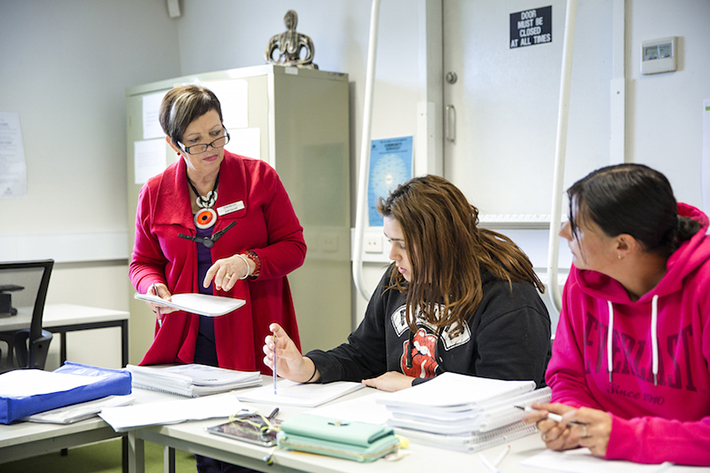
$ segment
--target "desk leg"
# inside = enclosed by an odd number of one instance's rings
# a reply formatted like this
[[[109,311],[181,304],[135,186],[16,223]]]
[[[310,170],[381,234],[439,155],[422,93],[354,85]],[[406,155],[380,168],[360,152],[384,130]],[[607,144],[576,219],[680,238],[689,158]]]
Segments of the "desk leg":
[[[122,436],[122,473],[129,473],[129,445],[127,436]]]
[[[66,331],[62,331],[61,333],[60,331],[60,366],[63,366],[67,358],[66,347]]]
[[[163,455],[164,467],[164,473],[175,473],[175,466],[176,468],[175,459],[175,449],[168,446],[163,446],[164,451]]]
[[[124,368],[127,366],[129,359],[129,339],[128,324],[128,320],[124,320],[121,325],[122,343],[122,365]]]
[[[137,438],[135,432],[131,431],[127,434],[128,444],[128,465],[129,473],[145,473],[145,459],[144,440]]]

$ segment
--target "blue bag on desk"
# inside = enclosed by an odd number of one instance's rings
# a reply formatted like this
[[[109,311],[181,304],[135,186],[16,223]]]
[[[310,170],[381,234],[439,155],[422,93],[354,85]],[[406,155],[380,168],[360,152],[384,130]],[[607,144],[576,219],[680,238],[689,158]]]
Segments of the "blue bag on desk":
[[[89,401],[112,395],[123,395],[131,393],[131,373],[125,370],[115,370],[67,362],[65,365],[52,372],[37,370],[15,370],[0,375],[0,423],[7,424],[27,416],[41,412],[82,402]],[[52,389],[64,375],[84,376],[91,379],[87,384],[67,389],[60,388],[56,390]],[[28,382],[36,382],[37,393],[7,394],[16,392],[12,384],[21,379]]]

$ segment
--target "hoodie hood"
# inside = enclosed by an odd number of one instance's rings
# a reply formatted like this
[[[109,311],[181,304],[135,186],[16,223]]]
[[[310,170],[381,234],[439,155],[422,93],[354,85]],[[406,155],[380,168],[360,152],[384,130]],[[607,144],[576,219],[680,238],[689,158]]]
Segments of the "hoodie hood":
[[[710,245],[703,245],[708,227],[708,216],[697,208],[683,203],[678,203],[678,212],[680,216],[689,217],[701,223],[701,229],[690,239],[684,242],[668,259],[666,273],[656,287],[641,297],[637,302],[641,303],[650,302],[654,296],[662,297],[680,290],[683,285],[683,279],[710,258]],[[569,277],[578,284],[583,292],[591,296],[609,301],[613,303],[626,304],[633,303],[621,284],[608,276],[592,270],[579,270],[573,266]]]

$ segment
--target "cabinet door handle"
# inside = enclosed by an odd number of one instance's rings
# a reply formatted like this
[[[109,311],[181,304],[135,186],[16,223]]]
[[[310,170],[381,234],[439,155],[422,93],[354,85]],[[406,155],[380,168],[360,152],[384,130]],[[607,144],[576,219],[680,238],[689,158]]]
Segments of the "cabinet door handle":
[[[445,136],[447,141],[453,143],[456,137],[456,113],[455,109],[453,105],[446,106],[445,121]]]

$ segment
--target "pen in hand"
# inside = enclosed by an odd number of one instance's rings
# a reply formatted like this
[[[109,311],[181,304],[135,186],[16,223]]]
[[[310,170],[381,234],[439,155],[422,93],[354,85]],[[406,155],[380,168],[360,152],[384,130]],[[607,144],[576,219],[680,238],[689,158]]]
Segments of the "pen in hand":
[[[548,413],[547,418],[554,421],[558,423],[562,421],[562,416],[557,414],[552,413]],[[531,413],[533,412],[537,412],[539,411],[529,406],[524,407],[519,405],[515,405],[514,407]],[[571,421],[567,424],[586,425],[585,423],[577,421]]]
[[[277,395],[277,360],[276,349],[277,337],[275,333],[273,336],[274,349],[273,364],[273,383],[274,395]]]
[[[160,307],[156,307],[157,313],[157,315],[159,328],[162,327],[162,316]],[[157,286],[154,282],[151,286],[151,289],[154,295],[159,297],[158,293]]]

